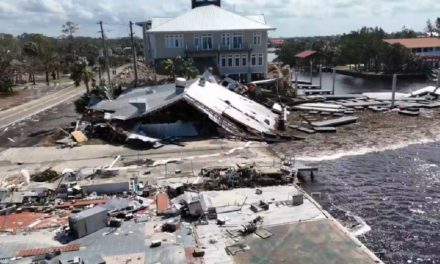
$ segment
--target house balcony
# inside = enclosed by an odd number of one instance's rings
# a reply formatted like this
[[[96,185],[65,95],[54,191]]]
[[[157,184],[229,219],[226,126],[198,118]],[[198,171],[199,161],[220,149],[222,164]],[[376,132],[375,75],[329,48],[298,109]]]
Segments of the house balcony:
[[[206,47],[198,46],[188,46],[188,44],[185,48],[185,52],[189,55],[194,54],[201,54],[205,53],[208,54],[224,52],[248,52],[252,51],[252,45],[249,43],[241,43],[237,45],[222,45],[220,44]]]

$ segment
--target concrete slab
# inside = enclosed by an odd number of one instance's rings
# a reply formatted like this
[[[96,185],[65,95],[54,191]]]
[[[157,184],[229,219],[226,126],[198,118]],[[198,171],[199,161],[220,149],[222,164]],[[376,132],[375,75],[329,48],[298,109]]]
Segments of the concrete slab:
[[[247,251],[238,253],[233,257],[236,264],[247,263],[284,263],[307,264],[354,264],[352,263],[363,264],[376,263],[363,249],[363,247],[356,243],[336,225],[333,220],[325,219],[326,220],[304,222],[295,224],[274,226],[265,228],[274,235],[265,239],[252,235],[246,237],[243,242],[251,248]]]

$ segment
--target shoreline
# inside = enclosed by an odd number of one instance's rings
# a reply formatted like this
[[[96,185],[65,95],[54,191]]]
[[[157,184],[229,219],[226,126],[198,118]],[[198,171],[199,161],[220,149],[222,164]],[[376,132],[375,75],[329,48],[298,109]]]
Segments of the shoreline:
[[[337,133],[318,133],[310,135],[299,132],[291,132],[295,135],[305,137],[305,139],[274,144],[269,146],[270,151],[282,158],[284,156],[292,156],[299,160],[312,162],[337,159],[346,156],[362,155],[374,152],[378,152],[402,148],[411,145],[435,142],[440,140],[440,119],[437,118],[440,114],[440,110],[424,110],[420,116],[416,117],[411,117],[403,116],[394,111],[378,113],[367,110],[361,110],[354,113],[359,119],[356,123],[349,125],[338,127]],[[301,124],[302,120],[296,115],[290,115],[289,124]]]

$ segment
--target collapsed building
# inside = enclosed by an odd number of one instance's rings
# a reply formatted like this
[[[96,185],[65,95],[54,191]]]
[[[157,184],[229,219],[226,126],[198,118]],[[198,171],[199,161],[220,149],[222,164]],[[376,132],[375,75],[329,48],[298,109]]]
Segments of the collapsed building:
[[[139,140],[143,142],[156,143],[170,138],[193,137],[198,137],[210,135],[215,131],[220,135],[245,139],[263,140],[267,137],[276,136],[281,121],[283,123],[285,113],[276,113],[264,106],[232,91],[214,82],[207,81],[203,78],[187,82],[184,78],[178,78],[175,84],[170,84],[134,89],[126,92],[114,100],[104,100],[90,107],[92,111],[103,114],[104,120],[121,126],[132,131],[126,135],[128,140]]]

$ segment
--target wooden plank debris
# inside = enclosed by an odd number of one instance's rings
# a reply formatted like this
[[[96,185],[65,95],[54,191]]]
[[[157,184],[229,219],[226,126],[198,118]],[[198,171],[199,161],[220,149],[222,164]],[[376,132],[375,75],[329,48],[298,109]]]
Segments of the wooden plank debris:
[[[412,116],[418,116],[420,115],[420,111],[413,111],[405,110],[401,110],[400,109],[399,114],[403,115]]]
[[[88,141],[88,139],[84,134],[82,131],[73,131],[71,134],[73,138],[74,138],[76,142],[81,143]]]
[[[311,129],[304,127],[300,127],[296,128],[297,130],[308,134],[313,134],[317,132],[313,129]]]
[[[314,130],[318,133],[336,133],[337,131],[336,127],[315,127]]]
[[[318,122],[312,122],[312,126],[317,127],[328,127],[344,125],[353,123],[357,121],[358,119],[358,117],[350,116],[346,116],[348,117],[341,117],[339,118],[326,120]]]

